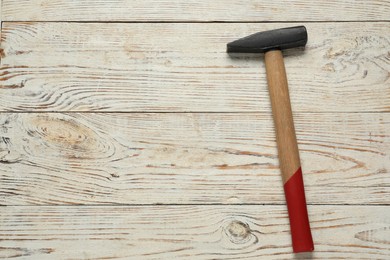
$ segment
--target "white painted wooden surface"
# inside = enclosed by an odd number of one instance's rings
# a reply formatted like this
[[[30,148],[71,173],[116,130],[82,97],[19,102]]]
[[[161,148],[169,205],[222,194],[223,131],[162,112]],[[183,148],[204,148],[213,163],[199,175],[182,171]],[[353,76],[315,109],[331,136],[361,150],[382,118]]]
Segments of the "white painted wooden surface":
[[[285,206],[270,206],[254,205],[214,206],[155,206],[151,207],[129,206],[82,206],[48,207],[25,206],[17,207],[2,207],[0,215],[0,257],[14,257],[38,259],[208,259],[353,259],[388,259],[390,239],[389,235],[390,213],[385,206],[319,206],[309,208],[312,219],[313,233],[316,244],[316,251],[297,255],[293,258],[291,253],[288,221]]]
[[[310,0],[276,0],[272,1],[252,0],[216,0],[212,1],[204,0],[108,0],[100,1],[90,0],[3,0],[3,16],[6,21],[133,21],[201,21],[241,21],[245,22],[258,21],[338,21],[351,21],[358,20],[368,21],[389,20],[390,1],[386,0],[319,0],[314,3]]]
[[[267,1],[133,1],[119,0],[85,1],[1,0],[0,16],[2,20],[0,60],[0,257],[24,259],[340,259],[387,259],[390,254],[390,179],[390,44],[389,1]],[[225,53],[226,43],[253,32],[292,25],[298,21],[308,27],[309,40],[306,50],[286,51],[286,61],[311,220],[316,248],[315,253],[293,255],[278,163],[262,55],[234,55],[230,57]]]
[[[271,114],[228,114],[224,113],[178,114],[112,114],[65,114],[49,113],[3,114],[0,131],[1,158],[3,182],[0,182],[0,188],[4,193],[0,201],[4,205],[87,204],[112,204],[199,203],[204,204],[221,203],[226,204],[233,203],[284,204],[284,198],[276,151]],[[298,113],[296,117],[297,131],[307,189],[308,202],[312,204],[387,204],[389,196],[390,142],[390,115],[386,113],[344,113],[338,114],[318,113]]]
[[[257,31],[281,27],[286,24],[223,24],[151,23],[147,24],[87,23],[13,23],[3,22],[3,57],[0,77],[1,97],[0,111],[152,111],[243,112],[270,111],[264,66],[261,55],[226,55],[226,43],[234,39]],[[389,48],[390,44],[390,23],[311,23],[307,25],[310,36],[306,51],[286,51],[286,64],[290,85],[293,111],[324,112],[357,112],[390,111],[390,84],[389,80],[390,62]]]

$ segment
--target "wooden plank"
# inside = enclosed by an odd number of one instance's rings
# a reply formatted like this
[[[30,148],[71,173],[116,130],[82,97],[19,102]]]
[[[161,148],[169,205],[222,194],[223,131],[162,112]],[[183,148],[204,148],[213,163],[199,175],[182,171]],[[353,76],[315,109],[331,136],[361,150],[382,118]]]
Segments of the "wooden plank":
[[[390,252],[390,236],[388,236],[390,227],[390,212],[388,207],[374,206],[309,206],[315,248],[315,252],[296,255],[292,254],[287,215],[285,206],[228,206],[197,206],[105,207],[93,206],[37,207],[26,206],[16,207],[1,207],[0,222],[0,256],[28,259],[205,259],[369,259],[388,259]]]
[[[164,113],[152,114],[104,113],[100,114],[86,113],[77,114],[39,113],[2,113],[0,117],[0,205],[92,204],[157,204],[189,204],[236,203],[281,204],[285,203],[278,163],[273,125],[270,114],[232,114],[224,113],[190,114]],[[296,113],[295,119],[308,200],[308,204],[388,204],[390,192],[390,113],[318,113]]]
[[[168,111],[228,112],[270,111],[264,64],[261,55],[233,55],[229,57],[226,53],[226,42],[257,31],[286,26],[282,24],[136,24],[52,23],[4,23],[3,25],[3,56],[0,74],[0,110],[7,111]],[[319,112],[348,111],[354,112],[390,111],[389,51],[390,41],[390,23],[317,23],[307,25],[310,36],[306,51],[296,50],[286,52],[286,64],[290,87],[293,111]]]
[[[297,21],[335,21],[366,20],[374,21],[383,20],[389,20],[390,2],[386,0],[357,1],[353,0],[321,0],[317,1],[303,0],[290,1],[286,0],[265,1],[257,0],[236,0],[232,1],[220,0],[211,1],[201,0],[172,0],[168,1],[164,0],[157,1],[147,0],[107,0],[103,1],[87,0],[80,1],[58,0],[3,0],[4,21],[188,21]]]

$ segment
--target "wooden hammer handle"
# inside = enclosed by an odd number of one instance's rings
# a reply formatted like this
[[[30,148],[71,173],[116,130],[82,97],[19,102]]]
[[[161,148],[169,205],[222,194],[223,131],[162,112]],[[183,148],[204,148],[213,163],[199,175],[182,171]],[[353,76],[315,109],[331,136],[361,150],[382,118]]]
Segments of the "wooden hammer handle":
[[[315,250],[311,234],[307,211],[299,154],[292,114],[287,80],[282,52],[279,50],[273,50],[265,53],[265,61],[270,98],[272,108],[278,148],[278,153],[289,216],[293,247],[294,252],[302,252]]]

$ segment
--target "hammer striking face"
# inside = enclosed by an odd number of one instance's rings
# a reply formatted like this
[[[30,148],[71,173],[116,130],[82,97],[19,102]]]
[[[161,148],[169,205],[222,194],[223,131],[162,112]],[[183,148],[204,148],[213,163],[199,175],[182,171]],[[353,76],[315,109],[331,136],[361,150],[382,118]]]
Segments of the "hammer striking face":
[[[293,251],[297,253],[310,251],[314,250],[314,248],[307,211],[303,180],[299,155],[288,88],[286,73],[283,59],[282,50],[297,47],[302,47],[306,45],[307,41],[307,34],[305,26],[298,26],[296,27],[286,28],[257,33],[232,42],[227,45],[227,52],[254,53],[265,53],[264,57],[267,76],[268,86],[274,120],[278,150],[279,163],[282,176],[290,223]]]

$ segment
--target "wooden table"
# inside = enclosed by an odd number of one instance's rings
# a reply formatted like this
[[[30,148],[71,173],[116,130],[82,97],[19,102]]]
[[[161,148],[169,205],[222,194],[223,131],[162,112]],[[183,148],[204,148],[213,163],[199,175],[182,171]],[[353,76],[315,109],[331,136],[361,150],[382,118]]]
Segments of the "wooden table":
[[[1,0],[0,137],[0,256],[27,259],[371,259],[390,259],[390,1],[285,0],[265,1],[233,0],[229,1],[183,0],[160,1],[104,0]],[[226,55],[226,43],[252,33],[297,24],[306,25],[310,39],[305,50],[286,51],[285,58],[304,174],[309,213],[316,249],[313,253],[292,254],[287,214],[278,162],[263,60],[261,55]]]

